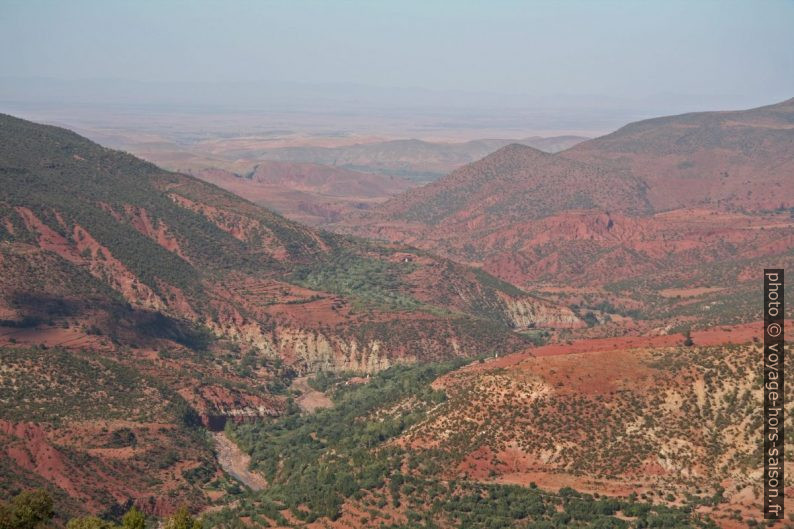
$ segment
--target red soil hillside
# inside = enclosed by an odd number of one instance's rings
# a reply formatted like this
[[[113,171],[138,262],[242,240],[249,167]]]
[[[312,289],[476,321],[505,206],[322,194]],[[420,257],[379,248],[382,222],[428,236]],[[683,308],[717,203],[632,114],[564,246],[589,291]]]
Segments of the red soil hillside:
[[[480,160],[455,171],[436,182],[408,192],[387,202],[376,211],[387,218],[418,222],[438,226],[464,223],[471,227],[482,226],[544,216],[573,209],[595,209],[633,213],[644,213],[648,211],[642,183],[631,176],[572,161],[525,146],[513,143]]]
[[[699,316],[711,322],[732,322],[757,317],[748,300],[759,270],[765,267],[784,267],[794,262],[794,223],[788,209],[794,196],[794,99],[780,104],[746,111],[700,113],[654,119],[631,124],[608,136],[588,141],[554,155],[515,145],[508,146],[429,185],[408,191],[365,213],[353,214],[333,227],[338,231],[411,244],[478,266],[507,281],[529,289],[563,285],[573,288],[603,288],[593,304],[623,302],[623,313],[639,310],[645,316],[668,318],[682,312],[692,316],[698,311],[692,303],[658,295],[662,290],[689,287],[706,288]],[[575,295],[558,299],[581,304]]]
[[[708,204],[762,210],[794,206],[794,98],[781,103],[743,111],[703,112],[651,119],[630,124],[611,134],[581,143],[562,153],[564,157],[609,168],[627,170],[647,184],[647,196],[656,211]]]
[[[727,329],[696,335],[696,347],[688,348],[659,339],[607,343],[581,342],[540,357],[543,348],[471,365],[437,379],[433,386],[445,390],[449,398],[422,423],[403,436],[399,444],[417,450],[437,449],[440,460],[447,461],[442,477],[537,486],[553,491],[566,486],[591,493],[624,496],[634,492],[651,501],[680,504],[687,494],[703,499],[699,512],[709,513],[721,527],[742,528],[741,518],[757,517],[762,494],[756,483],[761,461],[757,457],[759,421],[752,419],[761,405],[761,394],[757,379],[760,346],[752,344],[750,334],[760,335],[761,325],[751,328]],[[715,494],[725,500],[711,503]]]

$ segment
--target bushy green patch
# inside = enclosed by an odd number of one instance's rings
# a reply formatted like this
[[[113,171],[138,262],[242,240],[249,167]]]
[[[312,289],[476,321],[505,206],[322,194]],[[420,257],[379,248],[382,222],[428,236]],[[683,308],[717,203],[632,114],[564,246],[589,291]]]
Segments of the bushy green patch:
[[[474,268],[473,270],[476,277],[479,282],[494,289],[515,297],[520,297],[526,294],[522,290],[515,286],[494,276],[479,268]]]
[[[352,377],[354,373],[340,373],[321,371],[314,376],[308,379],[308,385],[312,388],[318,391],[325,392],[344,381]]]
[[[429,387],[429,383],[442,373],[462,365],[464,361],[456,360],[432,366],[397,366],[373,376],[366,385],[342,387],[334,395],[335,407],[309,415],[293,414],[275,422],[241,425],[234,429],[233,436],[252,457],[252,465],[263,473],[272,485],[265,494],[269,500],[283,505],[303,520],[313,520],[319,517],[337,518],[343,500],[359,490],[382,486],[389,469],[398,464],[397,452],[390,449],[373,450],[423,418],[426,408],[444,399],[444,394]],[[396,404],[410,396],[414,405],[403,414],[378,414],[383,408]]]
[[[351,297],[363,306],[396,310],[411,310],[421,307],[421,303],[404,293],[405,285],[401,277],[412,271],[415,266],[410,263],[394,263],[358,256],[344,252],[339,252],[329,258],[310,265],[298,267],[289,278],[296,283],[306,287]]]

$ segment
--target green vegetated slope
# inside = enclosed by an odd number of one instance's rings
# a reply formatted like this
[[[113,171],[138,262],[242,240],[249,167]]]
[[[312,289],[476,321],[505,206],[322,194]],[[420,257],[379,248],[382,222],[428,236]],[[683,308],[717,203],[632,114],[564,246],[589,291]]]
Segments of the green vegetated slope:
[[[270,484],[264,491],[239,495],[233,504],[208,518],[209,525],[234,528],[241,516],[263,526],[300,526],[305,523],[336,521],[342,527],[440,528],[453,527],[490,528],[512,527],[531,528],[576,527],[714,527],[712,522],[685,509],[637,501],[636,497],[618,499],[582,494],[570,488],[549,492],[537,488],[487,484],[462,477],[449,476],[449,458],[440,450],[428,450],[401,443],[400,439],[423,423],[448,402],[446,392],[430,386],[438,376],[463,365],[459,360],[441,364],[393,367],[370,378],[367,384],[322,375],[315,385],[333,392],[335,407],[303,415],[296,409],[284,417],[269,423],[238,425],[228,431],[252,457],[252,468],[264,474]]]
[[[168,402],[167,393],[158,395],[159,390],[137,372],[109,359],[84,356],[62,350],[3,348],[0,352],[4,375],[0,381],[0,404],[3,418],[11,421],[54,422],[67,418],[75,420],[120,419],[140,421],[156,421],[168,416],[164,404]],[[86,406],[90,402],[96,402],[95,406]]]
[[[794,98],[770,105],[739,111],[698,112],[649,119],[629,124],[610,134],[581,143],[563,152],[561,156],[609,168],[629,171],[647,183],[647,196],[655,210],[708,205],[756,210],[768,210],[783,204],[790,207],[794,194],[790,179],[794,165],[794,158],[791,154],[794,142],[791,124],[794,117]]]

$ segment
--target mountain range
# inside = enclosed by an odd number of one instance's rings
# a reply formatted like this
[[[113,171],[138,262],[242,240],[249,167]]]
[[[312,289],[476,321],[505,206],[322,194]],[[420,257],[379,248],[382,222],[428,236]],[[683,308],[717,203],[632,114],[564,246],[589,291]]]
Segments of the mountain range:
[[[217,185],[253,202],[276,211],[293,220],[312,225],[323,226],[336,222],[352,212],[368,209],[408,189],[422,185],[515,141],[551,152],[567,148],[587,138],[576,136],[532,137],[521,140],[484,139],[457,143],[416,140],[381,140],[364,137],[348,137],[343,134],[313,135],[305,136],[287,131],[237,136],[227,133],[219,137],[205,138],[197,133],[171,139],[151,134],[117,133],[91,129],[91,133],[162,167],[192,175]]]
[[[688,207],[714,206],[755,211],[791,207],[794,196],[790,178],[794,171],[794,126],[794,98],[779,103],[743,111],[701,112],[651,119],[626,125],[615,132],[572,147],[565,152],[565,157],[619,170],[625,170],[642,179],[648,187],[647,195],[656,212]]]
[[[43,488],[55,501],[56,523],[87,513],[116,521],[132,504],[151,517],[169,516],[185,504],[211,527],[257,526],[322,528],[393,527],[551,528],[752,527],[759,509],[757,420],[761,382],[752,374],[760,337],[759,270],[794,265],[793,100],[752,110],[687,114],[643,121],[554,153],[515,143],[467,145],[466,153],[408,142],[334,148],[256,152],[246,172],[198,165],[191,174],[170,171],[126,153],[103,147],[67,130],[0,114],[0,491],[10,497],[29,487]],[[422,152],[422,167],[450,173],[423,186],[388,171],[417,177],[410,153]],[[480,147],[482,159],[462,161]],[[279,206],[290,219],[261,204]],[[0,525],[9,508],[0,502]]]
[[[526,146],[509,145],[426,186],[407,191],[366,212],[354,212],[331,228],[337,231],[411,244],[482,268],[505,280],[525,288],[552,291],[570,303],[623,306],[618,312],[644,311],[644,315],[666,319],[675,312],[686,319],[695,317],[696,307],[709,307],[708,320],[740,318],[748,313],[755,278],[751,271],[764,265],[785,266],[792,261],[794,229],[790,212],[794,204],[792,179],[794,158],[794,99],[777,104],[739,112],[707,112],[653,119],[632,124],[601,138],[586,141],[556,154],[546,154]],[[670,296],[664,294],[686,285],[701,289]],[[562,284],[580,290],[572,295],[558,290]]]

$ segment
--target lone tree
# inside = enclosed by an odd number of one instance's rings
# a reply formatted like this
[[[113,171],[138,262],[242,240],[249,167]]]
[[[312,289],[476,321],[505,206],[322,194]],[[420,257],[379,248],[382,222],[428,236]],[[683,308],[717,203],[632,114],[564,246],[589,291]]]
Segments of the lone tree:
[[[683,345],[687,347],[690,347],[694,345],[694,342],[691,335],[691,331],[690,329],[686,329],[683,334],[684,334],[684,338]]]
[[[145,517],[134,505],[122,518],[122,527],[125,529],[145,529],[146,522]]]

